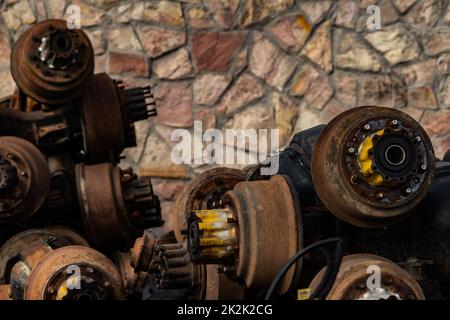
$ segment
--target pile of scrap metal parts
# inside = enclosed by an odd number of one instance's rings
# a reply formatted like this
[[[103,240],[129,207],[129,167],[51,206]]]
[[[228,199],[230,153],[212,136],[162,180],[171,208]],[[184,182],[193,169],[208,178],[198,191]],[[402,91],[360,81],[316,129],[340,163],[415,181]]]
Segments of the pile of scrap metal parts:
[[[68,29],[64,20],[48,20],[34,25],[19,38],[12,51],[11,71],[19,89],[17,93],[0,101],[0,298],[50,300],[156,299],[273,299],[398,300],[445,299],[450,298],[450,199],[447,195],[450,184],[450,153],[442,160],[436,159],[428,135],[414,119],[395,109],[368,106],[347,110],[329,123],[297,133],[289,145],[271,159],[279,163],[278,174],[271,176],[262,175],[265,163],[247,169],[213,168],[198,176],[179,196],[173,212],[174,230],[161,236],[156,229],[163,224],[158,197],[154,195],[150,179],[117,167],[124,149],[136,145],[134,122],[156,115],[150,88],[127,88],[104,74],[93,74],[94,59],[91,44],[82,30]]]
[[[123,150],[136,145],[134,123],[157,115],[150,87],[125,88],[121,82],[113,80],[106,73],[94,74],[94,56],[91,43],[82,30],[69,28],[64,20],[47,20],[34,25],[22,34],[15,44],[11,54],[11,72],[18,88],[17,93],[0,100],[0,242],[0,299],[79,300],[125,299],[127,295],[125,286],[130,267],[130,257],[116,252],[128,251],[136,239],[148,228],[160,227],[163,223],[158,198],[153,192],[149,177],[138,177],[131,168],[122,170],[118,165]]]
[[[272,158],[279,161],[278,175],[262,176],[263,164],[244,170],[217,168],[204,172],[179,196],[174,213],[174,231],[159,239],[148,233],[136,241],[131,253],[131,262],[136,275],[147,273],[152,285],[149,299],[173,298],[196,299],[317,299],[340,300],[402,300],[447,299],[450,293],[450,200],[446,195],[450,185],[450,158],[436,159],[429,137],[420,125],[408,115],[396,109],[369,106],[351,109],[339,115],[329,123],[297,133],[289,145]]]

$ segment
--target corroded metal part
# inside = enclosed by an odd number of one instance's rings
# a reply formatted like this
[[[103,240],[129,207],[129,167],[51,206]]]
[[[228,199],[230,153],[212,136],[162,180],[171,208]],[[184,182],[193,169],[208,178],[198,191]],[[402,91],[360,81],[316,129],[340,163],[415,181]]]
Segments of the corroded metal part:
[[[179,196],[176,202],[174,213],[174,231],[178,242],[183,242],[185,238],[184,234],[187,229],[187,220],[190,213],[194,210],[212,209],[220,207],[221,199],[227,191],[232,190],[237,183],[246,180],[247,176],[246,172],[241,170],[226,168],[215,168],[204,172],[192,181]]]
[[[7,136],[15,136],[26,140],[42,148],[62,146],[74,140],[80,131],[79,116],[78,111],[74,104],[61,105],[57,108],[45,110],[38,108],[35,110],[25,110],[24,106],[19,102],[19,95],[17,94],[5,98],[0,101],[0,134]]]
[[[204,290],[204,295],[200,300],[242,300],[245,298],[246,290],[242,285],[237,282],[233,281],[225,274],[220,266],[216,265],[205,265],[206,275],[205,274],[206,282],[206,287]]]
[[[125,204],[123,200],[123,195],[120,177],[120,169],[114,166],[110,163],[88,166],[81,164],[76,166],[76,175],[79,203],[84,227],[90,241],[97,247],[109,248],[111,250],[119,250],[128,248],[134,240],[136,233],[131,224],[128,218]]]
[[[7,241],[0,249],[0,284],[7,284],[11,287],[10,294],[13,299],[18,300],[23,300],[24,290],[30,274],[35,265],[45,256],[57,248],[72,245],[87,245],[86,240],[72,230],[62,227],[57,226],[55,227],[48,227],[48,229],[32,229],[19,233]]]
[[[11,55],[11,73],[19,88],[28,96],[41,103],[51,105],[67,103],[79,95],[93,74],[94,62],[92,46],[86,34],[81,29],[68,29],[66,20],[51,19],[37,23],[22,34],[13,47]]]
[[[197,286],[194,277],[195,269],[190,259],[186,243],[177,243],[175,244],[162,244],[157,246],[156,250],[159,256],[159,263],[156,280],[155,281],[158,289],[178,289],[191,288],[194,292]]]
[[[379,256],[368,254],[357,254],[343,257],[341,265],[334,284],[326,298],[328,300],[424,300],[425,298],[421,288],[415,279],[408,273],[393,262],[389,260]],[[316,288],[325,274],[325,267],[315,276],[310,285],[312,292]]]
[[[27,141],[20,138],[5,136],[0,137],[0,220],[6,221],[19,220],[31,217],[42,205],[45,201],[48,195],[50,187],[50,172],[46,160],[40,151],[33,145]]]
[[[162,238],[158,239],[149,233],[145,233],[143,237],[136,239],[134,247],[131,250],[131,258],[130,265],[133,267],[136,274],[144,273],[150,275],[154,275],[151,278],[158,290],[164,290],[177,289],[183,291],[183,296],[188,299],[197,300],[215,300],[219,299],[230,300],[243,299],[245,293],[245,289],[237,283],[231,280],[223,273],[219,272],[217,265],[192,264],[186,242],[182,243],[178,243],[171,233],[165,234]]]
[[[132,299],[140,299],[142,296],[142,292],[146,283],[148,276],[148,272],[135,272],[131,264],[131,252],[116,252],[114,256],[115,258],[115,262],[118,267],[127,294],[127,298]]]
[[[362,107],[349,110],[339,115],[328,124],[315,144],[312,162],[312,175],[315,188],[320,198],[328,209],[339,218],[354,225],[373,228],[387,226],[405,218],[425,196],[432,182],[435,163],[434,152],[429,138],[424,130],[416,121],[406,114],[395,109],[379,107]]]
[[[226,246],[230,253],[225,262],[222,255],[202,254],[200,243],[210,235],[202,231],[202,222],[193,212],[188,235],[189,250],[194,263],[223,264],[222,271],[226,273],[233,278],[245,284],[245,288],[258,289],[267,288],[282,267],[302,246],[302,227],[297,194],[286,178],[281,176],[274,176],[270,181],[255,181],[238,183],[233,190],[228,192],[224,198],[224,202],[233,214],[232,218],[227,218],[226,230],[235,225],[237,230],[237,236],[233,238],[238,240],[237,245]],[[286,292],[296,280],[301,269],[301,263],[297,263],[286,275],[278,288],[278,292],[282,294]],[[215,239],[203,243],[211,243],[210,249],[215,249],[222,246],[223,239]],[[223,209],[212,209],[217,212]]]
[[[56,226],[49,226],[44,229],[48,230],[52,231],[51,232],[59,235],[68,240],[71,244],[72,245],[84,246],[88,247],[90,246],[86,239],[83,238],[80,234],[73,230],[67,227],[58,225]]]
[[[213,209],[211,210],[197,210],[193,212],[193,218],[197,222],[189,224],[189,234],[188,239],[195,240],[190,243],[194,261],[200,261],[203,263],[225,264],[232,263],[235,258],[238,247],[238,239],[236,219],[234,212],[230,209]]]
[[[77,246],[67,246],[69,247],[60,248],[53,251],[40,260],[31,273],[28,280],[24,296],[26,300],[121,300],[125,299],[125,290],[120,273],[116,266],[105,256],[99,252],[87,247]]]
[[[81,97],[82,123],[84,146],[87,162],[96,163],[110,161],[117,161],[114,159],[115,151],[123,146],[125,139],[124,116],[119,93],[115,83],[107,74],[103,73],[94,76],[87,86]],[[107,115],[109,121],[104,121],[98,117],[102,115]]]
[[[148,233],[144,233],[144,235],[136,239],[132,248],[131,249],[130,264],[136,272],[150,272],[150,273],[154,271],[153,267],[155,247],[159,241],[153,235]]]
[[[110,162],[101,164],[88,166],[82,164],[76,165],[76,175],[79,201],[84,225],[87,233],[89,237],[96,246],[111,250],[115,250],[128,249],[133,243],[139,233],[142,233],[142,220],[147,221],[146,227],[158,226],[161,225],[160,214],[159,208],[154,208],[153,193],[147,194],[143,197],[137,197],[140,199],[131,199],[129,190],[125,192],[124,187],[137,178],[135,175],[130,175],[129,171],[123,171],[118,167],[113,166]],[[138,201],[143,200],[140,206],[136,206],[134,200]],[[138,223],[134,224],[134,217],[138,217]],[[135,213],[141,208],[141,212]],[[130,212],[130,208],[135,209]],[[129,206],[130,203],[135,206]]]
[[[164,221],[162,219],[159,197],[154,194],[150,177],[143,176],[139,177],[134,173],[131,167],[125,169],[121,169],[121,178],[123,189],[124,200],[126,204],[127,210],[129,213],[129,217],[134,228],[142,230],[153,227],[158,227],[163,225]]]
[[[165,290],[170,289],[186,289],[186,298],[194,300],[240,300],[244,299],[246,289],[235,282],[230,280],[225,273],[220,270],[217,265],[192,264],[187,247],[187,242],[170,245],[161,245],[157,248],[159,258],[157,275],[155,280],[157,287]]]
[[[199,210],[217,208],[221,206],[221,201],[226,192],[233,189],[236,184],[247,179],[247,173],[241,170],[226,168],[214,168],[204,172],[192,181],[190,185],[186,187],[177,199],[174,212],[174,231],[176,238],[179,243],[183,243],[186,237],[185,233],[188,227],[187,222],[190,213],[194,210]],[[232,281],[223,273],[219,274],[217,268],[210,266],[206,266],[198,264],[196,266],[199,279],[206,278],[198,281],[201,283],[206,283],[206,288],[199,289],[199,293],[195,299],[215,299],[219,297],[224,297],[224,299],[241,299],[244,295],[245,290],[236,283]],[[227,289],[232,288],[232,290]]]
[[[132,245],[138,234],[142,234],[144,228],[160,226],[162,222],[160,212],[159,203],[148,184],[145,190],[132,185],[138,177],[128,170],[123,170],[109,163],[88,166],[83,164],[76,165],[76,175],[79,201],[84,225],[87,234],[95,246],[104,248],[108,250],[127,250]]]
[[[74,170],[75,165],[71,158],[66,153],[51,153],[47,152],[47,160],[51,176],[50,189],[45,205],[46,209],[63,209],[69,210],[75,206],[76,200],[76,192],[74,186],[75,181]]]
[[[134,147],[136,144],[134,122],[147,119],[148,117],[157,115],[152,94],[150,87],[140,87],[125,89],[121,83],[115,81],[105,73],[95,74],[80,98],[80,104],[82,112],[82,123],[85,157],[86,163],[97,163],[109,161],[118,162],[117,155],[120,154],[125,147]],[[108,115],[108,121],[103,121],[99,120],[99,115]]]

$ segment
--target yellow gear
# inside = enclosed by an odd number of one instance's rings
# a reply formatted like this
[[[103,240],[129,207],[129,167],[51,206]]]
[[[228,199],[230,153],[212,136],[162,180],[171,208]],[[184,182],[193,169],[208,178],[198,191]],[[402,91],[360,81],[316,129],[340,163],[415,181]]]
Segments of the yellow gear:
[[[235,223],[229,221],[233,221],[233,214],[231,210],[227,209],[214,209],[212,210],[195,210],[194,212],[195,216],[199,219],[198,224],[198,228],[201,233],[199,244],[199,246],[203,256],[207,256],[216,259],[220,259],[230,255],[229,247],[236,245],[237,240],[236,227]]]

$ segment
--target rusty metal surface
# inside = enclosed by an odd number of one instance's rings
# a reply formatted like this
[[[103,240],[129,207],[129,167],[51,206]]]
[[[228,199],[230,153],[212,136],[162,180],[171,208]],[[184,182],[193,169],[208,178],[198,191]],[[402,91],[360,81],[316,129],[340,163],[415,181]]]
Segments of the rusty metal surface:
[[[21,251],[25,248],[31,243],[37,240],[48,239],[52,237],[59,240],[55,242],[60,246],[69,245],[70,243],[69,241],[52,232],[48,230],[38,229],[32,229],[20,233],[16,235],[3,244],[0,250],[0,284],[4,284],[9,283],[9,276],[8,272],[9,264],[19,255]]]
[[[188,235],[190,250],[193,259],[196,263],[215,264],[228,264],[233,263],[236,257],[236,251],[238,247],[238,233],[237,220],[235,214],[232,210],[228,209],[197,210],[193,211],[191,219],[197,222],[189,224]]]
[[[434,155],[431,143],[423,128],[413,119],[404,113],[395,109],[378,107],[360,107],[342,113],[329,123],[320,136],[314,148],[312,163],[312,173],[314,185],[319,196],[329,210],[339,218],[349,223],[365,227],[379,227],[392,224],[406,217],[425,196],[431,184],[434,170]],[[390,151],[399,151],[401,156],[397,162],[395,155],[390,155]]]
[[[61,236],[62,237],[67,240],[73,245],[84,246],[88,247],[90,246],[86,239],[83,238],[80,234],[73,230],[67,227],[63,226],[49,226],[44,229],[50,230],[51,232]]]
[[[336,280],[326,299],[329,300],[425,300],[421,287],[411,275],[391,261],[379,256],[368,254],[354,254],[356,255],[345,256],[342,261]],[[380,269],[380,286],[376,288],[366,284],[368,283],[372,284],[374,266]],[[322,269],[314,278],[310,285],[312,291],[317,287],[325,273],[325,269]]]
[[[107,250],[126,250],[130,248],[137,237],[144,229],[161,225],[161,218],[159,202],[147,183],[142,190],[141,184],[132,185],[138,177],[129,170],[122,170],[109,162],[90,166],[82,164],[76,166],[76,176],[78,192],[78,196],[83,222],[86,232],[94,245]]]
[[[114,166],[110,163],[87,166],[83,164],[76,165],[76,174],[78,194],[84,227],[89,238],[95,246],[111,250],[129,249],[137,235],[137,231],[133,228],[129,219],[123,196],[120,175],[120,169]]]
[[[121,275],[122,280],[125,288],[128,299],[142,299],[142,292],[148,278],[148,272],[135,272],[131,264],[131,252],[117,252],[114,254],[115,262]]]
[[[174,231],[178,242],[183,242],[185,235],[183,234],[187,229],[187,219],[192,210],[212,209],[220,206],[220,201],[226,192],[233,189],[238,182],[245,181],[247,177],[247,172],[240,170],[221,167],[208,170],[204,172],[192,181],[182,192],[177,199],[174,211]]]
[[[86,154],[85,161],[88,163],[97,163],[109,161],[118,162],[117,157],[125,147],[134,147],[136,144],[134,122],[147,119],[149,117],[157,115],[154,103],[153,95],[150,87],[139,87],[126,89],[120,81],[116,81],[112,79],[105,73],[101,73],[93,76],[87,85],[80,98],[80,102],[83,136],[84,150]],[[108,115],[108,121],[104,121],[98,117],[102,115]]]
[[[32,270],[40,261],[44,257],[55,249],[61,247],[80,244],[83,245],[88,243],[83,238],[73,231],[64,227],[56,227],[45,229],[33,229],[22,232],[9,239],[0,249],[0,284],[7,284],[11,287],[10,294],[13,299],[18,300],[22,300],[24,296],[24,292],[27,281]]]
[[[32,271],[28,280],[24,296],[26,300],[121,300],[125,299],[125,290],[120,273],[116,266],[105,256],[99,252],[87,247],[77,246],[70,246],[55,250],[44,257],[36,266]],[[79,277],[80,281],[80,289],[72,289],[67,285],[76,279],[67,280],[70,276],[75,278],[76,274],[67,274],[67,268],[70,266],[77,266],[80,271]]]
[[[46,201],[45,206],[48,209],[64,210],[69,211],[76,207],[76,194],[74,186],[75,181],[74,170],[75,166],[73,161],[66,153],[47,153],[47,160],[51,176],[50,189],[49,194]]]
[[[233,218],[227,217],[227,223],[236,227],[237,232],[236,236],[237,244],[233,246],[228,243],[224,243],[220,232],[211,235],[204,221],[194,213],[189,229],[188,240],[191,256],[196,263],[223,264],[222,270],[231,277],[239,279],[244,284],[246,288],[259,289],[267,288],[281,267],[300,249],[302,242],[302,233],[297,198],[286,179],[281,176],[274,176],[270,181],[255,181],[238,183],[233,190],[228,192],[223,200],[223,204],[230,208],[233,213]],[[279,293],[286,293],[294,281],[296,274],[300,272],[301,263],[297,263],[286,275],[278,289]],[[208,252],[219,252],[222,247],[233,255],[233,259],[222,260],[222,255],[212,255]],[[209,210],[213,212],[222,209]],[[195,229],[200,232],[190,232]],[[202,254],[203,250],[209,254]]]
[[[423,299],[428,292],[448,293],[447,214],[443,183],[437,173],[434,178],[435,157],[429,138],[417,122],[399,110],[377,107],[356,108],[343,113],[329,123],[297,133],[289,145],[276,156],[280,163],[279,174],[273,177],[260,175],[262,164],[243,170],[216,168],[203,172],[179,195],[173,211],[174,231],[161,235],[158,227],[163,224],[159,199],[154,193],[150,177],[139,177],[130,169],[118,168],[124,149],[136,145],[135,122],[157,115],[151,86],[127,88],[104,73],[93,75],[94,57],[91,43],[85,33],[79,29],[68,30],[64,20],[47,20],[33,25],[18,38],[11,55],[11,71],[19,89],[13,95],[0,99],[0,222],[14,224],[2,226],[2,241],[19,231],[0,248],[0,299],[70,300],[140,299],[147,295],[151,298],[178,298],[194,300],[258,298],[269,286],[285,263],[302,248],[326,237],[344,238],[346,254],[365,252],[380,255],[360,254],[345,257],[336,281],[327,299]],[[320,252],[312,252],[297,262],[281,280],[277,292],[283,300],[314,277],[312,288],[326,275],[324,269],[315,275],[332,252],[322,247]],[[367,266],[378,265],[381,269],[381,287],[374,291],[364,285],[368,277]],[[76,266],[81,273],[81,289],[70,288],[78,278],[67,270]],[[94,247],[114,258],[114,262],[98,251],[90,249],[85,234]],[[413,273],[414,277],[394,263],[380,256],[389,258]]]
[[[134,244],[130,251],[131,253],[130,260],[130,264],[136,272],[153,272],[152,265],[154,255],[155,247],[159,241],[146,232],[143,236],[136,239]]]
[[[247,288],[267,288],[280,268],[300,249],[299,237],[302,237],[302,232],[299,228],[299,224],[296,204],[290,188],[285,178],[281,176],[274,176],[270,181],[244,182],[237,184],[233,191],[228,193],[229,201],[238,221],[239,229],[239,244],[238,261],[235,272],[238,278],[242,279]],[[280,294],[286,293],[292,283],[296,272],[300,272],[300,264],[298,263],[286,274],[277,290]]]
[[[62,104],[72,100],[79,95],[93,74],[94,63],[92,46],[86,34],[80,29],[68,30],[66,21],[53,19],[40,22],[35,24],[21,35],[13,47],[11,55],[11,72],[14,79],[22,91],[33,99],[45,104]]]
[[[47,198],[50,186],[50,172],[46,160],[40,151],[33,145],[27,141],[14,137],[2,136],[0,139],[0,220],[23,219],[32,216],[42,205]]]
[[[241,285],[237,282],[233,281],[224,273],[219,270],[219,265],[205,265],[206,273],[206,286],[202,300],[243,300],[245,297],[246,289]]]
[[[84,145],[84,149],[86,156],[88,162],[95,163],[110,161],[117,161],[114,157],[115,150],[121,148],[125,140],[124,116],[118,89],[114,81],[105,73],[96,74],[88,84],[81,97],[82,123]],[[108,120],[101,119],[102,115],[107,116]]]
[[[23,110],[18,101],[18,94],[6,98],[0,102],[0,135],[13,136],[25,139],[42,148],[58,146],[62,147],[66,144],[71,142],[80,130],[79,117],[77,108],[71,104],[65,105],[53,110],[42,110],[40,109],[31,111]]]

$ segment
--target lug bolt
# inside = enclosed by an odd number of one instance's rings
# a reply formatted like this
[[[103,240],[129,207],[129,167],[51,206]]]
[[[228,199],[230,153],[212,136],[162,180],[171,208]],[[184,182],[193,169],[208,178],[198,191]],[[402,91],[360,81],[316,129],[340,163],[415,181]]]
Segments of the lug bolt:
[[[384,194],[380,192],[381,193],[379,193],[376,195],[377,199],[381,200],[382,199],[384,198]]]
[[[416,142],[421,142],[421,137],[419,136],[418,135],[415,139]]]
[[[427,168],[428,167],[424,164],[423,164],[420,166],[421,170],[425,171]]]
[[[351,146],[348,150],[349,155],[350,154],[353,154],[355,151],[356,150],[352,147]]]
[[[398,125],[398,121],[396,120],[392,120],[391,123],[393,126],[397,126]]]
[[[370,124],[365,124],[363,127],[363,128],[365,131],[369,131],[371,128]]]
[[[411,194],[412,190],[410,188],[406,188],[405,191],[406,194]]]

